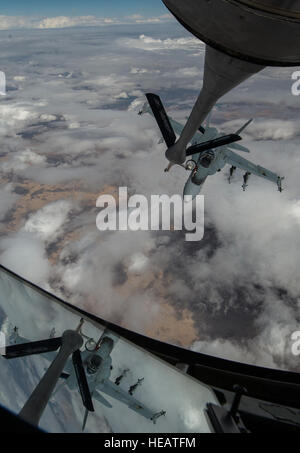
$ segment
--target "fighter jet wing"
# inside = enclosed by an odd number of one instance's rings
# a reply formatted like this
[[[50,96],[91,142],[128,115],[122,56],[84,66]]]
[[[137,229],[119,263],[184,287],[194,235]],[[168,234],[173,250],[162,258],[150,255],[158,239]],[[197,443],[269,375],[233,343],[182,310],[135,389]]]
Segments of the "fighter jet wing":
[[[256,165],[244,158],[233,152],[234,151],[227,150],[226,152],[225,159],[227,163],[235,167],[237,167],[250,173],[266,179],[272,182],[277,184],[279,190],[281,191],[281,182],[283,178],[267,169],[258,165]]]
[[[20,335],[17,328],[12,328],[12,326],[10,326],[8,334],[8,337],[7,346],[21,345],[23,344],[30,343],[31,341],[25,338]],[[57,355],[57,351],[52,351],[54,352],[47,352],[43,354],[43,358],[51,362],[54,360]],[[63,372],[62,376],[66,376]]]
[[[237,143],[233,143],[229,145],[228,144],[228,148],[234,149],[234,150],[243,152],[248,153],[250,153],[250,150],[247,148]]]
[[[152,411],[143,404],[128,393],[120,387],[115,384],[108,379],[101,388],[102,389],[97,390],[97,394],[104,393],[117,400],[125,404],[132,410],[136,412],[146,418],[150,419],[154,416],[155,412]]]

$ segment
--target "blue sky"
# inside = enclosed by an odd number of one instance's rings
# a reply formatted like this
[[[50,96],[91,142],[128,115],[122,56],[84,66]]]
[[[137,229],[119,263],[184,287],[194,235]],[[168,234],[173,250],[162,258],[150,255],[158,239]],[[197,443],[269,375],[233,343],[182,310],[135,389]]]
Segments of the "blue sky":
[[[130,0],[126,1],[122,0],[114,0],[110,1],[104,0],[53,0],[45,2],[40,0],[29,0],[25,2],[22,0],[14,0],[10,2],[3,2],[0,9],[0,15],[24,15],[51,16],[64,15],[69,16],[90,15],[110,17],[121,17],[134,14],[140,14],[145,16],[149,16],[165,14],[167,11],[161,0]]]

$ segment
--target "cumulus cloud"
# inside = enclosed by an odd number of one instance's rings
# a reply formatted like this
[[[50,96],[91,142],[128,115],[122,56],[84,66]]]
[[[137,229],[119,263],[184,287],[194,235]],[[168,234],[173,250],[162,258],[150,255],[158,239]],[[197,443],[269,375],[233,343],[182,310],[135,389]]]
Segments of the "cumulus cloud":
[[[47,205],[29,217],[24,226],[24,231],[35,234],[40,238],[45,241],[53,240],[59,235],[61,227],[63,226],[66,221],[69,214],[72,208],[72,203],[68,201],[62,200]]]
[[[34,235],[20,232],[16,235],[13,235],[4,239],[0,240],[0,248],[1,252],[0,257],[1,264],[10,269],[12,269],[17,273],[26,279],[32,279],[33,273],[35,277],[35,282],[42,286],[46,286],[46,283],[50,275],[50,264],[47,258],[43,242]]]
[[[29,149],[19,152],[15,153],[11,158],[4,162],[0,169],[4,172],[19,171],[26,169],[31,166],[44,164],[46,162],[46,158],[36,153]]]
[[[73,17],[67,16],[43,17],[45,18],[24,16],[12,16],[0,15],[0,30],[5,30],[22,28],[33,29],[54,29],[75,27],[104,26],[116,24],[126,24],[130,23],[143,24],[154,24],[168,22],[172,17],[170,14],[166,14],[155,17],[144,17],[140,15],[134,15],[123,18],[111,18],[99,17],[91,15],[87,16],[77,16]]]
[[[299,129],[300,123],[296,120],[283,120],[275,119],[273,120],[255,120],[248,128],[243,135],[247,137],[249,135],[252,139],[259,140],[288,140],[297,137],[299,134]],[[223,127],[226,130],[230,131],[235,130],[239,127],[241,121],[231,121],[224,124]]]
[[[18,17],[10,16],[0,15],[0,29],[3,30],[18,28],[27,28],[28,26],[28,19],[25,17]]]
[[[10,130],[14,130],[15,127],[19,127],[33,120],[37,117],[36,113],[33,110],[31,106],[24,104],[19,104],[17,103],[13,105],[1,104],[0,108],[0,112],[1,126],[0,131],[6,132]]]
[[[106,19],[102,19],[101,22],[92,16],[70,17],[62,16],[56,17],[46,18],[40,21],[36,26],[36,27],[41,29],[62,28],[78,26],[95,25],[99,25],[99,21],[101,24],[108,23],[113,23],[113,20]]]
[[[169,38],[163,39],[150,37],[142,33],[137,40],[137,38],[120,38],[119,43],[124,46],[134,48],[150,51],[171,50],[198,50],[202,48],[204,52],[204,45],[198,39],[191,37]]]
[[[5,217],[11,208],[12,209],[15,203],[19,197],[16,193],[13,192],[13,185],[11,184],[6,184],[8,185],[2,186],[0,194],[0,221],[2,221]]]
[[[14,78],[13,78],[15,81],[22,82],[26,80],[26,77],[24,76],[14,76]]]
[[[292,341],[291,338],[291,332],[297,331],[299,325],[294,316],[295,314],[293,307],[288,307],[286,303],[280,300],[270,293],[265,300],[265,304],[260,315],[255,321],[260,330],[260,335],[254,338],[245,338],[241,341],[237,339],[231,339],[223,338],[202,340],[195,342],[192,348],[195,351],[244,363],[248,363],[273,368],[289,369],[298,370],[298,365],[295,359],[291,354]]]
[[[137,24],[155,24],[165,22],[167,22],[173,19],[173,16],[170,14],[165,14],[155,17],[148,17],[146,18],[139,14],[135,14],[127,17],[128,20],[132,21]]]
[[[274,121],[265,121],[255,124],[251,131],[252,137],[256,137],[256,139],[261,140],[287,140],[299,135],[299,125],[297,122],[276,120]]]
[[[144,254],[140,253],[136,254],[134,254],[130,259],[129,272],[134,274],[138,274],[143,272],[146,268],[149,261],[149,259]]]

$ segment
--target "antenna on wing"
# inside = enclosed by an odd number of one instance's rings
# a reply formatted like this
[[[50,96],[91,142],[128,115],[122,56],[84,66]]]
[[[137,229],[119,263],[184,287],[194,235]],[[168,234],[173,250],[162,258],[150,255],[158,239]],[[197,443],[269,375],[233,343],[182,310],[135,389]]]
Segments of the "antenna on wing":
[[[240,135],[253,121],[253,118],[251,119],[248,121],[247,121],[245,125],[239,129],[236,133],[236,135]]]

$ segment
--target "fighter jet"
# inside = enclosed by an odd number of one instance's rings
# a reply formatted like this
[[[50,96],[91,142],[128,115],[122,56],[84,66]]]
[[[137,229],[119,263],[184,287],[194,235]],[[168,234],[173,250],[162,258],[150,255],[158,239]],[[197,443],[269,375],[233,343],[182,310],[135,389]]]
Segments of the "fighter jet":
[[[193,199],[199,194],[208,176],[211,176],[221,171],[227,164],[231,166],[228,182],[231,183],[232,178],[237,167],[245,171],[244,180],[242,187],[244,192],[248,186],[249,179],[251,175],[256,175],[276,184],[279,191],[282,192],[282,182],[284,178],[261,166],[257,165],[242,157],[232,150],[248,153],[250,152],[247,148],[237,143],[243,138],[239,135],[251,124],[252,120],[250,120],[234,134],[224,135],[218,131],[218,129],[210,126],[210,121],[211,115],[209,115],[205,128],[201,126],[194,136],[192,144],[186,151],[187,161],[179,165],[189,171],[190,175],[184,187],[184,196],[192,196]],[[146,95],[148,102],[143,107],[139,114],[149,113],[154,116],[164,139],[168,147],[172,146],[176,141],[176,136],[181,134],[183,127],[180,123],[168,117],[161,100],[156,94],[149,93]],[[171,162],[165,171],[167,172],[176,164]]]
[[[131,386],[127,391],[120,386],[121,380],[130,370],[125,369],[119,379],[115,383],[110,379],[112,370],[112,361],[111,354],[115,345],[119,338],[110,332],[105,332],[101,337],[97,343],[91,338],[86,338],[80,329],[79,334],[86,339],[84,352],[77,353],[76,361],[69,359],[59,377],[64,381],[62,385],[58,386],[53,395],[59,391],[65,385],[72,390],[79,388],[86,410],[84,417],[82,430],[84,431],[86,424],[89,412],[94,412],[92,399],[96,400],[100,403],[108,408],[113,408],[112,404],[102,395],[105,394],[114,399],[115,399],[128,406],[128,408],[149,420],[155,424],[160,414],[165,415],[164,411],[158,412],[150,409],[133,396],[134,391],[143,384],[144,378],[138,380],[137,384]],[[20,336],[18,328],[15,327],[11,333],[9,343],[11,344],[6,349],[6,358],[11,359],[30,355],[43,353],[44,357],[52,364],[55,359],[56,355],[54,351],[59,348],[59,339],[53,337],[53,328],[48,340],[33,343]],[[87,382],[88,388],[84,388]]]
[[[300,49],[299,45],[300,31],[300,0],[216,0],[212,1],[204,0],[162,0],[165,5],[183,27],[206,44],[206,50],[203,82],[203,86],[198,98],[178,140],[168,146],[166,157],[171,163],[182,164],[186,161],[186,148],[194,135],[207,116],[219,99],[253,75],[257,74],[267,66],[298,66],[300,62]]]

